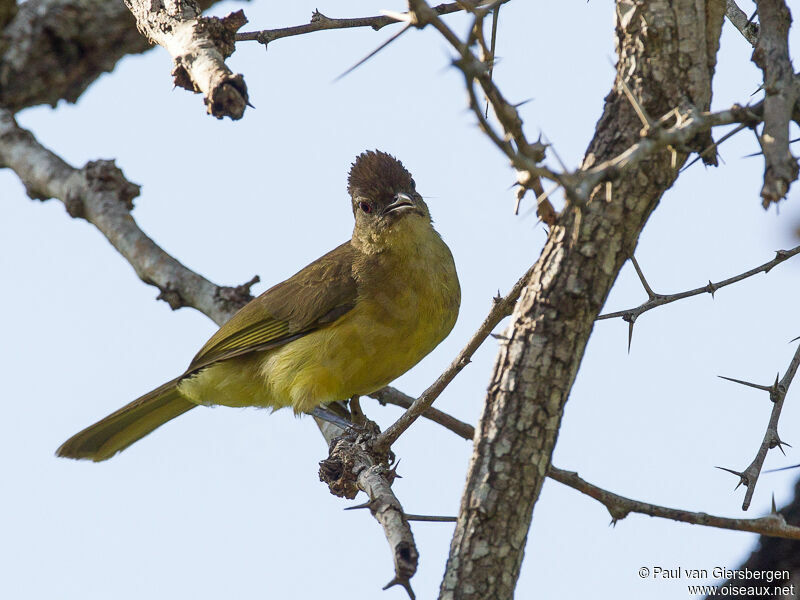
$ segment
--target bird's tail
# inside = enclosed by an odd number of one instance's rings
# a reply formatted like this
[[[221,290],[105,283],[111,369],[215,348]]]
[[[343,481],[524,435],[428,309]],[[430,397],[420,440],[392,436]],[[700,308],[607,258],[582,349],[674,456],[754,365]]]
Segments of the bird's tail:
[[[60,446],[56,452],[58,456],[76,459],[90,459],[96,462],[107,460],[165,423],[197,406],[184,398],[177,390],[177,385],[181,378],[176,378],[132,402],[73,436]]]

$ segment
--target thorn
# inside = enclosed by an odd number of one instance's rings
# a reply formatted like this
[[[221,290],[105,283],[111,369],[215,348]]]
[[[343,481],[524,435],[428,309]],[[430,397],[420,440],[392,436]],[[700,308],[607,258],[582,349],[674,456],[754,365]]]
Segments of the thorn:
[[[777,447],[785,457],[787,455],[783,449],[783,445],[784,446],[791,448],[792,446],[782,440],[776,435],[773,438],[770,443],[770,449]]]
[[[740,485],[744,484],[747,488],[749,485],[748,480],[746,476],[743,472],[739,472],[728,468],[716,466],[715,468],[725,471],[738,476],[740,480],[734,489],[734,492]]]
[[[354,510],[365,509],[369,508],[371,511],[371,500],[368,501],[362,504],[344,508],[343,510],[349,511],[350,510]]]
[[[643,126],[643,130],[649,130],[652,126],[652,121],[646,113],[644,109],[633,94],[624,78],[620,77],[619,81],[627,98],[641,122]]]
[[[681,168],[680,172],[684,171],[703,158],[706,153],[713,149],[718,148],[720,144],[741,131],[746,128],[746,125],[742,124],[732,130],[723,136],[717,141],[713,143],[704,149],[690,162],[685,166]]]
[[[398,579],[398,577],[396,577],[393,579],[382,588],[384,591],[396,585],[401,585],[405,589],[409,596],[411,600],[415,600],[415,595],[411,587],[410,583],[407,579],[403,580]]]
[[[630,320],[629,323],[628,339],[627,350],[628,354],[630,354],[630,350],[632,341],[632,337],[634,325],[634,320]]]
[[[390,484],[397,478],[403,478],[397,473],[397,469],[401,461],[399,458],[388,471],[387,474],[387,479]]]
[[[521,186],[517,191],[515,204],[514,211],[515,216],[519,215],[519,211],[521,202],[527,192],[527,188]]]
[[[772,493],[771,506],[771,512],[772,514],[776,514],[778,513],[775,500],[774,492]]]
[[[776,472],[793,469],[798,468],[800,468],[800,463],[795,465],[764,471],[764,473],[769,473]]]
[[[392,36],[363,58],[347,69],[333,80],[332,84],[337,82],[363,64],[401,36],[411,28],[412,24],[407,24],[398,32]]]
[[[711,294],[713,300],[714,298],[715,292],[716,292],[718,288],[709,279],[707,287],[706,285],[706,291]]]
[[[457,522],[457,517],[453,516],[420,515],[408,514],[403,513],[404,518],[408,521],[436,522]]]
[[[776,402],[780,399],[780,395],[782,390],[780,385],[779,380],[780,373],[777,373],[775,381],[770,388],[770,398],[772,402]]]
[[[797,337],[789,341],[791,342],[788,343],[791,343],[795,341],[800,340],[800,336]]]
[[[772,386],[765,386],[729,377],[723,376],[717,376],[720,378],[743,385],[757,389],[769,392],[773,391],[772,390]]]
[[[629,323],[628,332],[628,340],[627,349],[629,355],[631,346],[633,331],[635,320],[636,322],[637,315],[633,314],[634,313],[630,313],[623,316],[622,318]]]
[[[507,341],[511,339],[508,336],[501,334],[490,333],[490,336],[496,339],[501,340]]]

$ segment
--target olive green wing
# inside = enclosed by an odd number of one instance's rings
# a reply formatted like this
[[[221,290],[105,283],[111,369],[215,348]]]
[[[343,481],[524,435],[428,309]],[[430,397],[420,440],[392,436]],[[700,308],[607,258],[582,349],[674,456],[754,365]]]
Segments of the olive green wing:
[[[256,351],[265,350],[279,346],[305,335],[336,320],[354,307],[357,296],[357,286],[353,274],[353,264],[356,252],[348,241],[312,263],[287,280],[271,288],[244,306],[212,336],[192,361],[186,373],[195,372],[213,363]]]

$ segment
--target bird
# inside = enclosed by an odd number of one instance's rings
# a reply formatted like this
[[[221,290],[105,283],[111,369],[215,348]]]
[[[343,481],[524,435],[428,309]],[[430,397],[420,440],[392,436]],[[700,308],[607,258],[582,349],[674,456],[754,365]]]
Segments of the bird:
[[[453,255],[433,225],[428,206],[417,191],[413,177],[397,158],[380,150],[368,150],[357,156],[350,169],[347,184],[355,225],[350,239],[244,305],[206,342],[182,374],[137,399],[71,437],[56,450],[58,457],[105,461],[165,423],[200,405],[241,407],[290,408],[298,415],[313,412],[333,402],[375,392],[413,367],[446,338],[455,325],[460,307],[461,293]]]

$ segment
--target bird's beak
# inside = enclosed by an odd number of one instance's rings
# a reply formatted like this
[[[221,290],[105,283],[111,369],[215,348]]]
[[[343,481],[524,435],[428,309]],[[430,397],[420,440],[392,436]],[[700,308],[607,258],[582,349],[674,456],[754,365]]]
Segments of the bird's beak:
[[[384,208],[382,214],[385,215],[393,211],[402,209],[405,207],[409,208],[413,208],[414,204],[413,200],[410,196],[402,192],[395,195],[395,201]]]

